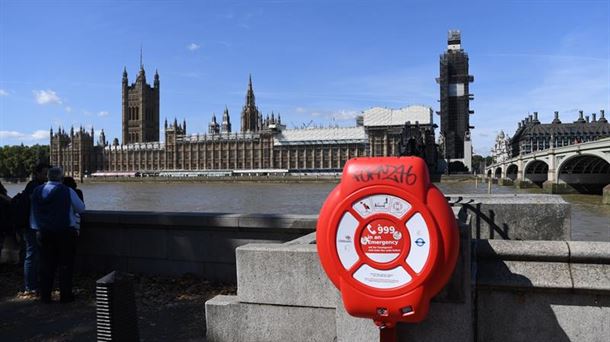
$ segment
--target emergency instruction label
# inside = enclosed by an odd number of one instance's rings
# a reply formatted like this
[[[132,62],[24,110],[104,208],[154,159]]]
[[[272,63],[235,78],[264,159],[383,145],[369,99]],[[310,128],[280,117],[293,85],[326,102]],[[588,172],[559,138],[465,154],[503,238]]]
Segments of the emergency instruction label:
[[[406,238],[402,230],[398,228],[399,226],[389,219],[379,218],[368,223],[362,231],[359,241],[361,249],[367,257],[374,261],[382,263],[390,262],[396,259],[404,248]]]

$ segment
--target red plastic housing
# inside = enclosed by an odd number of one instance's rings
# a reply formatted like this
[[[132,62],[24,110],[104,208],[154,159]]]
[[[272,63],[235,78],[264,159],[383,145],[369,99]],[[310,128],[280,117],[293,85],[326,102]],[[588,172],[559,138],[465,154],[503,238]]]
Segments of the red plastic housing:
[[[442,193],[430,182],[426,163],[419,157],[376,157],[350,159],[345,166],[340,184],[330,193],[321,210],[317,226],[317,248],[321,263],[328,277],[341,292],[345,309],[353,316],[373,319],[377,324],[391,327],[397,322],[418,322],[424,319],[428,312],[430,299],[444,287],[453,272],[457,259],[459,247],[459,232],[453,212]]]

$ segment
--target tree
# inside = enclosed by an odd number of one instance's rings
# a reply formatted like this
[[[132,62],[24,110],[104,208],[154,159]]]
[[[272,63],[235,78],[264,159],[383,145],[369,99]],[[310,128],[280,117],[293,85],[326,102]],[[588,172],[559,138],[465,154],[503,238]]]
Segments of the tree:
[[[49,163],[49,145],[41,145],[25,146],[23,144],[17,145],[0,147],[0,178],[15,178],[20,179],[28,177],[36,164],[40,162]]]

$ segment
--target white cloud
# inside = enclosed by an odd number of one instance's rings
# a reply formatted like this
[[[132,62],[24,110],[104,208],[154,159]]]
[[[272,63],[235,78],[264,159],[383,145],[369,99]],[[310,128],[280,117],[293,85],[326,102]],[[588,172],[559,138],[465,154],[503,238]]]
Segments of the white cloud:
[[[296,107],[295,110],[297,113],[302,113],[306,111],[305,108],[301,107]]]
[[[0,96],[8,96],[9,94],[6,90],[2,89],[0,89]]]
[[[72,112],[72,107],[68,106],[66,106],[65,109],[65,111],[69,113]]]
[[[31,133],[26,133],[14,131],[0,131],[0,139],[12,139],[24,141],[32,141],[47,140],[49,137],[49,131],[45,130],[37,130]]]
[[[188,50],[193,51],[198,50],[200,47],[201,46],[195,43],[190,43],[187,47]]]
[[[109,112],[107,111],[100,111],[98,114],[98,116],[103,117],[108,116],[109,114]]]
[[[62,101],[55,91],[48,89],[50,90],[34,90],[33,92],[35,99],[37,103],[42,105],[49,104],[62,104]]]
[[[40,140],[49,138],[49,131],[43,130],[37,130],[31,134],[31,137],[35,140]]]

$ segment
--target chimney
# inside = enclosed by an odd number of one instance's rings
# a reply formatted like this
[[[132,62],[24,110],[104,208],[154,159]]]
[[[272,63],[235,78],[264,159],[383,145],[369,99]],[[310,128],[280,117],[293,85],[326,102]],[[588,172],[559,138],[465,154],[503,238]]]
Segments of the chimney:
[[[603,123],[607,123],[607,119],[605,117],[605,111],[602,109],[600,109],[600,117],[598,121]]]
[[[541,123],[540,122],[538,118],[538,112],[533,112],[533,123],[537,124]]]
[[[581,110],[579,110],[579,117],[576,122],[579,123],[584,123],[586,122],[583,116],[583,111]]]
[[[597,121],[596,118],[596,113],[592,113],[592,122],[596,122]]]
[[[554,118],[552,122],[554,124],[561,124],[561,122],[559,118],[559,113],[560,112],[556,111],[554,113]]]
[[[589,115],[585,116],[586,122],[589,123],[590,121],[589,120],[589,116],[587,116]]]

